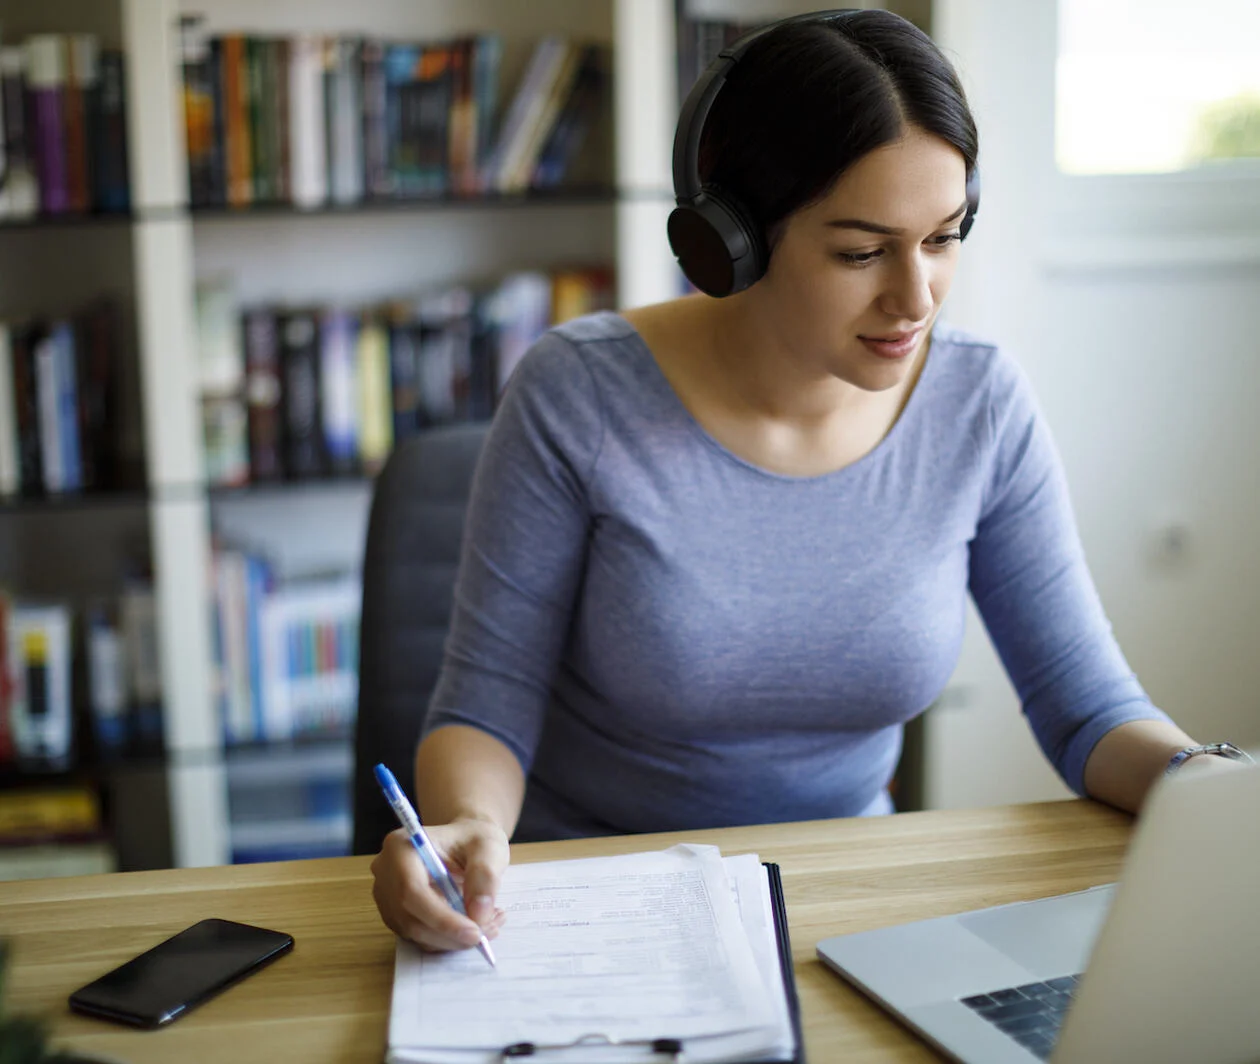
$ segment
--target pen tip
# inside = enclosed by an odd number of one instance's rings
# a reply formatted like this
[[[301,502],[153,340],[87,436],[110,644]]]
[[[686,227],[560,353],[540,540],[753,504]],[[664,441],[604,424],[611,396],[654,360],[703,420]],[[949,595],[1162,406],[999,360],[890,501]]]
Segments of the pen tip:
[[[478,948],[492,968],[497,968],[497,961],[491,948],[488,940],[483,936],[478,944]]]

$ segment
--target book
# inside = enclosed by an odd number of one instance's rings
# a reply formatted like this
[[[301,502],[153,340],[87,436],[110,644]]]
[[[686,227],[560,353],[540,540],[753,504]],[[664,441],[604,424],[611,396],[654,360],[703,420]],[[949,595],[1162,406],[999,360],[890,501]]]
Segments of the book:
[[[54,34],[39,34],[26,40],[26,83],[36,177],[38,181],[40,211],[46,214],[59,214],[67,212],[70,206],[65,139],[64,96],[66,81],[66,58],[63,38]]]
[[[314,208],[323,204],[327,197],[327,177],[324,82],[324,44],[321,37],[307,34],[294,37],[290,43],[289,80],[289,154],[292,169],[290,191],[293,204],[301,208]]]
[[[60,326],[54,326],[42,332],[34,344],[32,354],[37,409],[38,438],[43,476],[42,489],[50,493],[58,493],[70,488],[68,470],[69,458],[64,449],[65,440],[59,426],[61,403],[61,387],[59,379]]]
[[[320,359],[318,317],[315,311],[301,310],[284,313],[279,322],[281,385],[281,435],[284,473],[290,479],[317,477],[327,472],[327,459],[324,442],[320,387]]]
[[[345,310],[334,308],[320,316],[320,380],[322,428],[329,469],[332,474],[347,474],[357,470],[359,461],[358,419],[358,375],[356,363],[357,323],[352,315]]]
[[[475,143],[474,172],[468,176],[469,191],[487,192],[486,179],[490,169],[499,120],[499,71],[502,55],[502,38],[495,33],[478,34],[474,41],[471,60],[472,70],[473,119],[475,127]]]
[[[26,53],[23,47],[15,45],[0,46],[0,112],[3,124],[3,165],[0,169],[0,217],[29,218],[37,212],[39,205],[39,192],[32,153],[33,147],[29,134],[26,91]]]
[[[246,396],[248,447],[251,479],[257,483],[281,479],[284,471],[281,399],[283,389],[277,315],[269,308],[252,308],[245,312],[243,322],[246,374]]]
[[[97,754],[106,759],[124,752],[128,744],[128,695],[125,642],[116,602],[99,601],[88,607],[84,620],[84,643],[87,670],[88,706]]]
[[[93,790],[85,786],[62,787],[7,791],[0,793],[0,847],[5,848],[55,842],[61,843],[89,840],[99,837],[103,830],[103,818],[99,799]]]
[[[359,408],[359,453],[363,470],[370,475],[378,471],[384,463],[393,445],[393,414],[390,393],[390,369],[387,328],[377,315],[368,315],[360,322],[356,352]]]
[[[93,198],[95,209],[101,212],[126,212],[130,207],[129,168],[127,151],[126,88],[125,61],[123,53],[117,49],[102,49],[99,58],[100,73],[96,123],[89,129],[91,149],[90,167],[94,189]]]
[[[84,489],[116,488],[123,483],[124,475],[122,456],[122,417],[120,407],[120,312],[116,301],[104,298],[91,304],[75,316],[77,388],[79,406],[81,482]]]
[[[12,712],[14,687],[7,635],[12,604],[8,593],[0,586],[0,769],[4,769],[16,760],[16,752],[12,722]]]
[[[385,135],[385,157],[388,185],[392,194],[403,196],[415,194],[421,186],[419,131],[414,87],[418,81],[422,46],[414,43],[395,42],[385,46],[383,57],[383,75],[385,95],[384,129]]]
[[[397,941],[386,1060],[393,1064],[423,1064],[428,1061],[484,1061],[539,1055],[550,1061],[635,1062],[656,1059],[762,1064],[803,1061],[799,1010],[779,867],[762,864],[754,853],[723,857],[715,846],[680,845],[663,851],[508,866],[495,900],[508,914],[494,945],[498,965],[492,970],[475,951],[428,954],[406,940]],[[545,1016],[540,1013],[539,992],[545,996]]]
[[[351,38],[329,39],[325,73],[327,144],[330,198],[335,203],[345,205],[359,202],[364,195],[361,55],[361,41]]]
[[[210,42],[205,32],[203,16],[185,16],[179,19],[186,153],[189,182],[189,201],[192,206],[206,206],[216,202],[213,190],[215,159],[215,95],[212,76],[215,69],[211,62]]]
[[[149,580],[131,579],[125,586],[119,598],[119,619],[125,647],[130,723],[130,743],[139,752],[162,749],[162,677],[158,640],[156,599],[153,585]]]
[[[44,490],[42,453],[40,443],[39,404],[34,364],[34,346],[43,331],[39,325],[13,326],[10,331],[10,346],[13,376],[13,386],[20,489],[22,496],[39,496]]]
[[[473,91],[473,59],[474,39],[465,37],[453,42],[449,51],[450,75],[450,97],[446,154],[447,177],[450,191],[458,195],[470,195],[476,191],[476,152],[477,148],[476,103]]]
[[[0,321],[0,496],[12,496],[17,494],[20,488],[19,443],[14,391],[13,356],[10,337],[11,333],[9,323]]]
[[[365,39],[362,45],[361,60],[364,170],[365,190],[367,196],[375,198],[387,198],[395,192],[395,182],[390,164],[387,122],[387,93],[385,69],[385,43],[377,39]]]
[[[413,114],[418,169],[416,186],[408,191],[427,197],[440,196],[447,191],[448,144],[449,140],[448,124],[452,102],[450,46],[438,43],[425,46],[422,51],[417,78],[411,86],[411,109]]]
[[[85,213],[92,208],[92,185],[90,172],[89,121],[94,112],[99,79],[99,46],[96,36],[89,34],[75,34],[65,38],[67,73],[64,92],[64,126],[66,163],[67,207],[72,212]]]
[[[223,125],[226,198],[228,205],[235,207],[249,206],[254,200],[253,167],[249,105],[250,101],[249,73],[246,38],[240,34],[228,34],[221,38],[222,93],[224,118]]]
[[[21,763],[47,770],[62,770],[70,766],[73,750],[73,721],[71,709],[71,625],[69,608],[60,604],[38,605],[17,603],[8,612],[7,653],[13,685],[10,720],[17,759]]]

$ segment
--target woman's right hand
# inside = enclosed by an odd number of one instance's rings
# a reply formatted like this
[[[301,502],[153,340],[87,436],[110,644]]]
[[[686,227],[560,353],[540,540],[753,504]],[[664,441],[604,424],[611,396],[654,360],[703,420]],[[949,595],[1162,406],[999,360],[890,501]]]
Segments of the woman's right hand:
[[[509,864],[508,838],[502,828],[492,821],[479,819],[459,819],[448,824],[424,828],[464,896],[467,918],[452,909],[439,889],[432,883],[407,833],[401,828],[390,833],[370,866],[374,877],[373,896],[384,923],[398,935],[430,951],[462,950],[476,945],[481,934],[495,938],[505,915],[494,904],[503,872]]]

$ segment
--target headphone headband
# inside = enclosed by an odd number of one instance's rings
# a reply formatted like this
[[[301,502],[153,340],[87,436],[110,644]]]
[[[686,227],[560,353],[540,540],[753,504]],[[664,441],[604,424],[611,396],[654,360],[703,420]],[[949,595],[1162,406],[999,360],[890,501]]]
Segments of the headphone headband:
[[[721,50],[690,90],[679,116],[673,147],[672,169],[676,200],[680,205],[694,202],[702,192],[698,161],[700,142],[704,126],[715,99],[733,68],[755,42],[773,30],[794,23],[836,21],[853,14],[860,9],[839,9],[831,11],[815,12],[789,17],[749,31]]]

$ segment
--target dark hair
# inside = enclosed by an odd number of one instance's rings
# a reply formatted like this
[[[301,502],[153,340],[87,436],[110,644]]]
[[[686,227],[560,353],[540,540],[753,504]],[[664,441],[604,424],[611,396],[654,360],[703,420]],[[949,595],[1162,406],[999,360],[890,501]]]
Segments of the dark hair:
[[[955,71],[930,37],[902,17],[883,10],[861,10],[837,19],[786,23],[752,44],[730,74],[706,120],[698,158],[700,178],[739,200],[773,245],[777,225],[795,211],[822,198],[847,168],[872,150],[900,139],[911,125],[942,138],[961,152],[969,178],[978,163],[978,139],[974,120]]]

